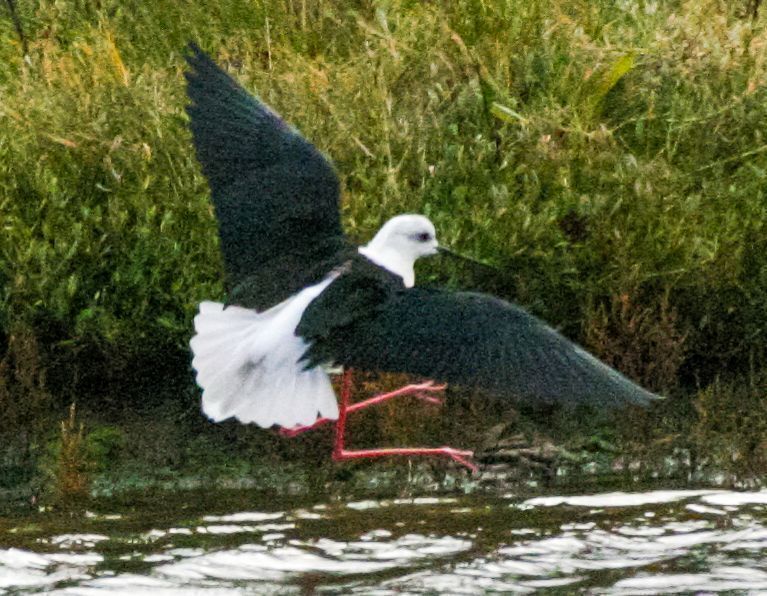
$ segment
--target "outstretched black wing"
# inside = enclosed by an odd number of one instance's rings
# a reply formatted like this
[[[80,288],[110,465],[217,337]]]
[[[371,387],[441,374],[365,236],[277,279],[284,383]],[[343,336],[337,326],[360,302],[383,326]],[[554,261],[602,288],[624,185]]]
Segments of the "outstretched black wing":
[[[305,357],[310,364],[329,362],[371,371],[405,372],[444,382],[482,389],[492,394],[542,402],[588,403],[606,406],[615,406],[628,403],[644,404],[658,397],[635,384],[517,306],[484,294],[417,288],[381,293],[382,302],[347,324],[336,326],[328,323],[327,311],[335,306],[329,303],[333,293],[331,285],[304,313],[297,332],[312,342]]]
[[[316,148],[304,139],[268,108],[247,92],[194,44],[190,44],[190,52],[187,58],[190,68],[186,75],[188,93],[191,103],[187,108],[197,156],[211,188],[233,302],[261,309],[283,300],[302,288],[322,278],[339,261],[335,253],[347,247],[339,216],[339,181],[332,167]]]

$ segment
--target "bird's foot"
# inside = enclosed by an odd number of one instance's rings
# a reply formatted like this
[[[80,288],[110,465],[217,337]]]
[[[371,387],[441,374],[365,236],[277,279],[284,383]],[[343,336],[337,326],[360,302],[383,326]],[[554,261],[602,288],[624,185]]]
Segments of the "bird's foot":
[[[436,448],[394,448],[359,450],[351,450],[341,449],[333,452],[333,460],[338,461],[395,456],[444,456],[469,469],[473,473],[478,473],[479,469],[471,460],[474,452],[466,450],[458,450],[447,446]]]
[[[430,394],[444,392],[447,386],[446,384],[437,385],[432,381],[428,381],[421,383],[408,385],[391,392],[378,395],[374,397],[349,405],[346,412],[349,413],[366,408],[366,407],[378,404],[393,398],[410,395],[430,404],[437,405],[442,405],[443,400]],[[291,438],[321,426],[330,422],[334,422],[334,419],[326,418],[319,418],[316,422],[311,425],[288,428],[282,428],[278,431],[280,435],[287,438]]]

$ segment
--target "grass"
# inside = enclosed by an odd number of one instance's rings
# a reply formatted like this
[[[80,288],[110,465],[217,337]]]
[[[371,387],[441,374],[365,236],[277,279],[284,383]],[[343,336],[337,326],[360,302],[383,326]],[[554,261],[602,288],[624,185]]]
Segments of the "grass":
[[[194,2],[36,1],[18,5],[29,49],[26,60],[11,18],[0,18],[0,252],[0,401],[39,400],[0,430],[10,435],[60,419],[71,400],[119,419],[127,408],[141,409],[188,376],[186,342],[198,300],[222,297],[220,255],[206,185],[195,162],[184,115],[183,56],[185,42],[194,38],[247,87],[255,91],[335,160],[344,187],[342,218],[351,237],[366,240],[385,219],[399,212],[423,212],[433,219],[443,242],[499,267],[499,274],[436,262],[425,263],[418,272],[423,281],[475,287],[516,300],[652,388],[671,392],[684,415],[671,434],[702,421],[699,407],[713,383],[725,383],[735,411],[741,385],[762,393],[767,345],[767,197],[767,20],[750,2],[658,2],[458,0],[447,4],[408,1],[224,0],[213,7]]]

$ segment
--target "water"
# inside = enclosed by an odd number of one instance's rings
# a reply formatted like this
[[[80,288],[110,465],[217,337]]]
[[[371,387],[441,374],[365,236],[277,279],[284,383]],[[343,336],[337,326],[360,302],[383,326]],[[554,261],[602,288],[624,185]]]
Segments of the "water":
[[[0,521],[0,593],[107,594],[236,594],[240,593],[479,594],[498,592],[532,592],[543,589],[559,593],[624,594],[747,592],[767,591],[767,492],[732,492],[720,490],[687,490],[523,498],[512,495],[490,498],[477,496],[353,501],[316,504],[255,496],[251,493],[187,494],[118,505],[77,517],[45,515]]]

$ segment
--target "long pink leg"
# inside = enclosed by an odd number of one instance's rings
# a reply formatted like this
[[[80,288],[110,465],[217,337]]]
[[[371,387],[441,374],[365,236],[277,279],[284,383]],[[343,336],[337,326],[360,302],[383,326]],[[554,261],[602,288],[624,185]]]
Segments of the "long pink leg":
[[[332,456],[334,460],[339,461],[354,459],[370,458],[394,456],[413,456],[417,455],[434,456],[445,456],[468,468],[474,473],[478,473],[478,467],[466,458],[474,456],[472,451],[461,451],[450,447],[430,448],[397,448],[362,450],[345,450],[344,440],[346,420],[349,409],[348,403],[351,389],[352,371],[348,369],[343,373],[341,395],[338,419],[336,423],[336,433],[334,447]]]
[[[425,394],[428,392],[443,392],[447,385],[436,385],[431,381],[423,383],[408,385],[391,392],[379,395],[369,399],[349,405],[346,410],[348,414],[383,402],[393,398],[410,395],[432,404],[439,405],[443,404],[440,398]],[[288,437],[293,437],[321,426],[330,422],[334,422],[334,420],[329,418],[319,418],[316,422],[311,425],[305,426],[299,426],[291,428],[282,428],[278,431],[281,436]]]

